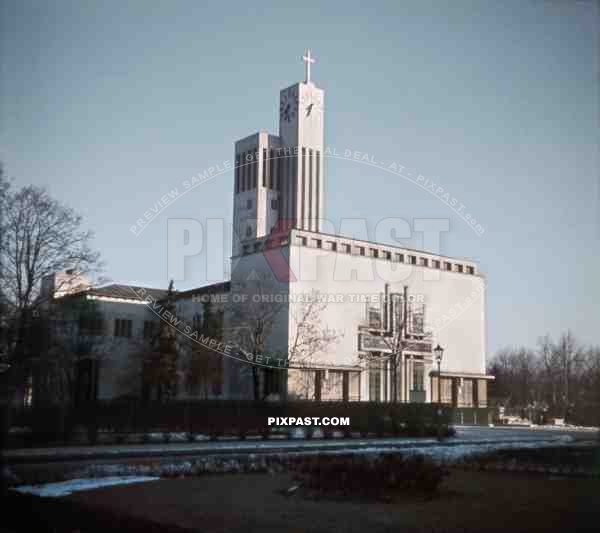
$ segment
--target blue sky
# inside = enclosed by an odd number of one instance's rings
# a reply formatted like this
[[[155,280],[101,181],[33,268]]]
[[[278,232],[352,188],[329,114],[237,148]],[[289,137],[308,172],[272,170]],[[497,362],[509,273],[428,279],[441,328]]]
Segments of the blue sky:
[[[480,237],[456,213],[421,188],[385,172],[344,159],[326,159],[326,217],[338,226],[342,218],[365,217],[371,232],[380,218],[450,218],[450,231],[442,238],[441,253],[474,258],[487,275],[488,350],[507,344],[534,345],[539,335],[556,335],[570,327],[582,341],[599,343],[600,259],[599,117],[598,4],[593,2],[471,2],[320,2],[294,6],[287,2],[35,2],[3,2],[0,9],[1,98],[0,155],[6,174],[18,184],[46,185],[54,196],[82,212],[113,279],[157,286],[167,285],[167,218],[220,218],[229,223],[232,211],[232,175],[228,172],[201,185],[167,208],[136,238],[128,229],[167,192],[207,168],[232,159],[234,140],[263,128],[277,133],[278,90],[302,79],[301,53],[309,46],[317,58],[312,77],[326,92],[326,146],[368,153],[377,160],[405,165],[407,172],[424,175],[456,197],[486,230]],[[217,259],[201,254],[189,262],[182,289],[207,283],[206,264]],[[417,232],[407,244],[419,246],[421,237]]]

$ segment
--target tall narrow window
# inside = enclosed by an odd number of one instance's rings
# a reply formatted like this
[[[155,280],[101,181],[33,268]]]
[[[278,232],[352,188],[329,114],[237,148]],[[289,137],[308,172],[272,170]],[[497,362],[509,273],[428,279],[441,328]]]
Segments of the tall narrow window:
[[[424,369],[424,364],[419,362],[413,362],[413,382],[412,391],[424,391],[424,382],[425,384],[424,378],[425,374]]]
[[[253,151],[252,158],[252,188],[253,190],[257,189],[258,166],[258,159],[257,155],[258,151],[258,147]]]
[[[411,302],[409,304],[408,333],[411,334],[420,335],[424,334],[425,305],[424,303]]]
[[[240,192],[240,158],[239,153],[237,156],[236,154],[235,169],[235,192],[238,193]]]
[[[241,189],[244,193],[247,189],[247,168],[248,168],[246,160],[246,152],[244,151],[241,155]]]
[[[274,157],[274,153],[273,149],[270,149],[269,166],[269,187],[272,188],[276,188],[275,185],[275,167],[274,169],[275,162]]]
[[[382,322],[381,311],[378,305],[370,302],[367,306],[367,320],[370,328],[378,329],[382,327]]]
[[[319,212],[320,206],[320,151],[316,150],[316,180],[315,184],[316,194],[316,208],[315,218],[317,221],[317,225],[315,230],[318,230],[318,221],[320,217],[320,210]]]
[[[262,185],[263,187],[267,187],[267,152],[266,148],[263,148],[262,167]]]
[[[280,218],[286,218],[289,211],[289,203],[290,199],[288,197],[288,179],[287,175],[283,172],[282,159],[281,148],[278,148],[275,150],[276,154],[275,156],[276,160],[274,167],[276,170],[276,186],[277,190],[282,191],[281,197],[283,198],[282,205],[282,213],[280,214]]]
[[[304,222],[306,218],[306,214],[305,213],[306,209],[305,202],[305,194],[306,190],[305,186],[306,178],[306,166],[307,162],[306,153],[306,148],[302,147],[302,182],[300,203],[300,207],[301,227],[305,230]]]
[[[309,183],[308,216],[308,220],[309,228],[312,229],[313,199],[313,150],[309,149]]]
[[[290,187],[292,192],[291,205],[291,218],[296,221],[297,217],[297,206],[298,190],[296,185],[297,181],[298,169],[298,162],[299,156],[297,152],[292,156],[292,170],[290,175],[287,179],[288,188],[292,182],[294,185]],[[288,195],[289,191],[285,193]]]
[[[380,363],[377,361],[371,363],[369,370],[369,401],[381,401],[381,370]]]

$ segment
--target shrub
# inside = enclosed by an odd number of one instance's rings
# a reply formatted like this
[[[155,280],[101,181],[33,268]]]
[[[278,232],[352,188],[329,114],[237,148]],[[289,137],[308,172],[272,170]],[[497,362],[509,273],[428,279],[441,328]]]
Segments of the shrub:
[[[362,455],[327,455],[298,459],[291,467],[294,477],[303,487],[308,494],[319,494],[342,497],[352,497],[381,500],[388,500],[396,493],[403,491],[431,495],[437,491],[440,484],[448,473],[446,469],[421,455],[416,455],[404,457],[397,454],[387,454],[375,458]]]

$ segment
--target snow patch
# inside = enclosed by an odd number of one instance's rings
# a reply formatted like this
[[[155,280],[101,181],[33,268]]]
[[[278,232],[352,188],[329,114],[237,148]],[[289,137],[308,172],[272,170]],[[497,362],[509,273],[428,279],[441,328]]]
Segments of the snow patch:
[[[106,477],[90,479],[80,478],[62,482],[37,485],[32,485],[16,487],[11,489],[24,494],[31,494],[42,497],[59,497],[69,495],[74,492],[97,489],[103,487],[152,481],[160,479],[159,477],[149,476],[115,476],[113,477]]]

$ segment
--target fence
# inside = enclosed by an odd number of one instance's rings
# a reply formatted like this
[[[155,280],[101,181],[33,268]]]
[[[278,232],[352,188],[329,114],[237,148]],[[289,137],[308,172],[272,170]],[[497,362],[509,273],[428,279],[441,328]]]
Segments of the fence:
[[[327,438],[334,431],[343,431],[347,437],[352,433],[381,436],[404,435],[419,436],[436,435],[438,424],[447,427],[452,423],[475,424],[488,424],[489,409],[455,409],[444,405],[440,417],[435,404],[412,403],[389,404],[377,402],[325,402],[303,401],[281,402],[227,401],[204,401],[160,403],[143,405],[136,401],[120,402],[113,401],[74,408],[61,407],[13,408],[10,417],[10,427],[15,428],[27,428],[20,439],[13,436],[10,440],[12,446],[39,445],[75,442],[84,435],[84,440],[92,444],[98,442],[98,437],[111,436],[117,442],[125,440],[130,435],[166,434],[185,433],[192,441],[196,435],[245,437],[251,435],[261,435],[266,439],[273,429],[268,423],[268,417],[320,418],[327,417],[348,417],[351,426],[321,426]]]

